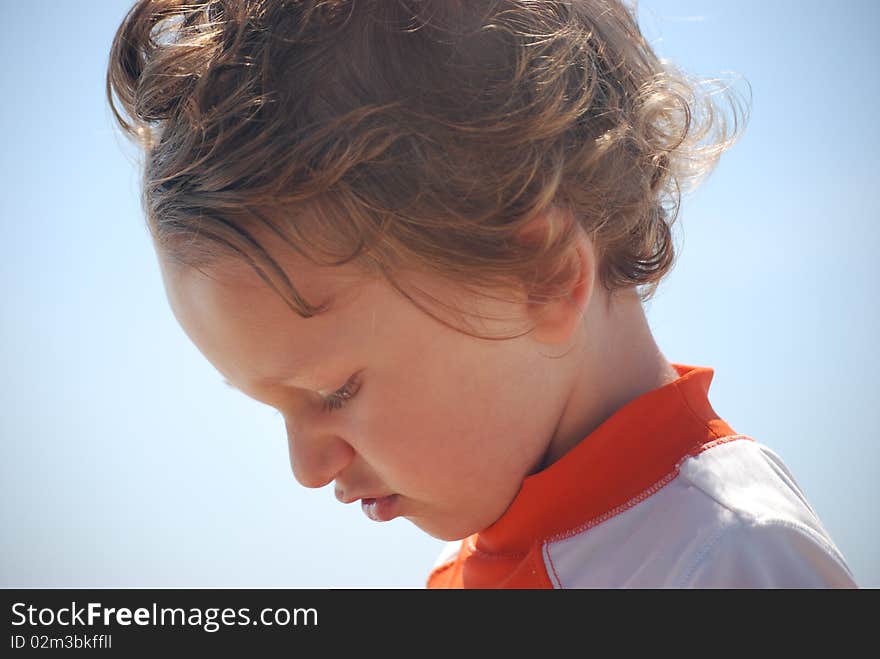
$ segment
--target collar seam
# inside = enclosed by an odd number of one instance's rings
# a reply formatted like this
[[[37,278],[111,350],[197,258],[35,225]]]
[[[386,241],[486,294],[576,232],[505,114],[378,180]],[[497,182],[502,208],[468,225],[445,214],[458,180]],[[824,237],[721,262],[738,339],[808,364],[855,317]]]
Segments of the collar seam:
[[[556,542],[584,532],[618,515],[635,506],[654,495],[679,476],[682,464],[688,459],[695,457],[704,451],[729,442],[739,440],[754,440],[746,435],[736,434],[720,437],[712,441],[697,445],[687,451],[668,473],[660,479],[625,502],[575,527],[570,528],[545,538],[542,543]]]

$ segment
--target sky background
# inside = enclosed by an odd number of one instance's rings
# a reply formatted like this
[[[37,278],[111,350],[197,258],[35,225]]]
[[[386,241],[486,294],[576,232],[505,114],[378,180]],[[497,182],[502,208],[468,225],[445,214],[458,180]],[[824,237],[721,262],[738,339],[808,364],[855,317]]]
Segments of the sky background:
[[[134,152],[115,131],[104,98],[105,67],[112,36],[130,4],[127,0],[0,0],[0,118],[2,122],[0,221],[7,251],[0,263],[2,287],[0,418],[0,586],[251,586],[255,587],[422,586],[441,544],[403,519],[375,525],[356,506],[340,506],[329,487],[311,491],[296,484],[290,471],[282,420],[276,412],[229,388],[178,327],[169,309],[139,204]],[[676,231],[679,262],[646,309],[659,346],[670,361],[715,368],[710,397],[716,410],[736,431],[756,438],[782,456],[862,585],[880,587],[880,443],[878,250],[880,246],[878,93],[880,2],[643,0],[639,10],[643,30],[658,52],[697,76],[744,77],[752,91],[751,119],[743,137],[698,192],[685,198]]]

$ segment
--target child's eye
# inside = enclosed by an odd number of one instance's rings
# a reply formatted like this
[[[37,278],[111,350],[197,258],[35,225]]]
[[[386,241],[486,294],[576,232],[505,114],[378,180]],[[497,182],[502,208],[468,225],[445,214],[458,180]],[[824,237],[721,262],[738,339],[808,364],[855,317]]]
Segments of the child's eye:
[[[323,404],[325,411],[331,411],[339,409],[353,397],[357,392],[360,386],[360,382],[357,376],[353,376],[344,386],[335,392],[324,398]]]

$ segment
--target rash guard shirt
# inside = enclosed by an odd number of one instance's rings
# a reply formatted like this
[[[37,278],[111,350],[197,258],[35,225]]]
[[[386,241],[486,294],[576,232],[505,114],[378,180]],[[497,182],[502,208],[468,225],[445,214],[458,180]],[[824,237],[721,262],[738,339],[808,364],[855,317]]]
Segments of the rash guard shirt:
[[[486,530],[445,546],[428,579],[429,588],[811,588],[856,586],[848,566],[780,457],[748,436],[737,434],[711,407],[707,395],[714,371],[710,368],[673,364],[680,377],[627,403],[554,464],[526,478],[505,514]]]

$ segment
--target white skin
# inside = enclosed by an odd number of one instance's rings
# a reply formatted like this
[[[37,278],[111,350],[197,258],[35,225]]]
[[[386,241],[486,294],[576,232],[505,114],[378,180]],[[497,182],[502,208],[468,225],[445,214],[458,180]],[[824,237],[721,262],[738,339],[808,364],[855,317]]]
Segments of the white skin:
[[[635,290],[620,291],[611,296],[598,284],[594,246],[582,231],[574,248],[581,271],[577,284],[568,296],[549,305],[539,317],[531,306],[466,298],[467,307],[519,321],[490,323],[490,331],[520,333],[524,319],[536,327],[527,336],[492,342],[451,329],[420,310],[382,280],[368,277],[353,266],[319,267],[286,249],[282,264],[299,291],[312,303],[334,296],[330,310],[306,320],[296,313],[245,264],[229,258],[205,273],[159,259],[170,306],[184,331],[227,381],[247,395],[277,409],[285,418],[292,471],[302,486],[321,487],[335,481],[336,496],[343,502],[394,495],[394,514],[405,517],[434,537],[446,540],[458,539],[487,528],[505,512],[527,476],[555,462],[625,403],[679,377],[655,345]],[[435,278],[421,277],[418,284],[448,300],[456,296],[456,288]]]

